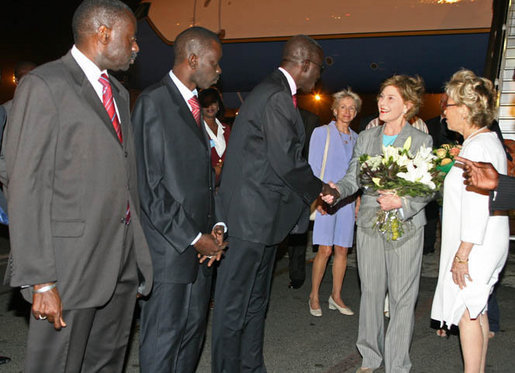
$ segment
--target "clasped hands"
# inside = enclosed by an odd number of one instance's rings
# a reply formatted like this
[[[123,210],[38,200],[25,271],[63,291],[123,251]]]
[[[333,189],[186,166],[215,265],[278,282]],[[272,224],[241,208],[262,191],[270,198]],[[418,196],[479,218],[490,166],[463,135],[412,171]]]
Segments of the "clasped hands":
[[[211,233],[202,234],[198,241],[193,245],[198,253],[199,262],[202,263],[208,259],[209,259],[207,266],[209,267],[213,264],[215,260],[219,262],[228,243],[225,241],[223,241],[225,231],[223,225],[219,224],[213,228]]]
[[[381,190],[377,192],[381,195],[376,199],[383,211],[387,211],[398,208],[402,208],[402,201],[400,197],[394,193],[390,191],[385,190]],[[327,183],[329,184],[324,184],[320,196],[323,201],[330,205],[334,204],[340,196],[337,186],[332,182]],[[320,205],[316,209],[323,209]]]

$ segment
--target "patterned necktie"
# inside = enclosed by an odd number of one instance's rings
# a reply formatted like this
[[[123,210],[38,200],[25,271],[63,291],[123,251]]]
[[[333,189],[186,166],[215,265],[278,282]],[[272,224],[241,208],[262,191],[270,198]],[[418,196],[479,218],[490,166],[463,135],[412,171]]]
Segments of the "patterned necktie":
[[[123,141],[120,122],[116,113],[116,109],[114,103],[111,86],[107,75],[104,72],[99,79],[99,82],[103,85],[102,96],[103,104],[107,112],[115,130],[119,140],[121,144]]]
[[[116,111],[113,98],[111,86],[107,75],[104,72],[99,79],[99,82],[103,85],[102,98],[103,104],[108,114],[120,142],[123,143],[121,127]],[[129,201],[127,205],[125,216],[122,222],[127,225],[130,223],[131,217]]]
[[[195,95],[189,99],[188,102],[189,103],[191,107],[191,111],[194,118],[197,123],[198,126],[200,126],[200,106],[198,98]]]
[[[296,94],[294,95],[292,95],[293,104],[296,109],[297,107],[297,98]]]

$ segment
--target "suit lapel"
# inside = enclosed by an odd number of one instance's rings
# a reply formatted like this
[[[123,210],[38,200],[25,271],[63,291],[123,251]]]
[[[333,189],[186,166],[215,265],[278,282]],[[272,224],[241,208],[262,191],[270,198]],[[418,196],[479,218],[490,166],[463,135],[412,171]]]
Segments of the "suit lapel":
[[[112,88],[113,95],[116,105],[118,109],[119,118],[121,123],[122,136],[124,147],[125,145],[125,141],[129,123],[130,123],[129,110],[126,110],[129,108],[129,104],[123,96],[120,91],[119,83],[113,79],[110,79]],[[116,131],[114,131],[114,127],[111,123],[111,126],[116,136]]]
[[[79,93],[85,100],[97,115],[102,119],[102,123],[106,126],[107,129],[119,144],[119,141],[113,125],[105,108],[91,84],[82,70],[69,51],[62,59],[64,64],[68,69],[74,84],[75,84],[79,91]],[[115,100],[120,96],[117,91],[118,97],[115,96]],[[119,112],[123,111],[119,106]],[[129,120],[125,117],[125,123]],[[113,89],[113,93],[118,89]],[[122,123],[124,121],[122,117]]]
[[[280,82],[283,87],[284,91],[288,94],[291,99],[292,107],[295,111],[294,118],[293,117],[296,131],[299,136],[299,140],[301,144],[305,144],[305,130],[302,118],[298,109],[294,107],[291,88],[290,87],[288,81],[286,77],[280,70],[276,70],[273,74]]]
[[[411,134],[411,126],[407,123],[406,123],[401,130],[401,131],[395,140],[393,144],[393,146],[398,147],[403,147],[404,144],[407,139]]]
[[[166,86],[171,96],[174,103],[178,105],[178,110],[183,120],[198,137],[206,148],[209,149],[206,138],[205,132],[202,125],[203,120],[201,115],[201,125],[199,126],[195,120],[192,114],[183,97],[178,89],[168,74],[163,79]]]

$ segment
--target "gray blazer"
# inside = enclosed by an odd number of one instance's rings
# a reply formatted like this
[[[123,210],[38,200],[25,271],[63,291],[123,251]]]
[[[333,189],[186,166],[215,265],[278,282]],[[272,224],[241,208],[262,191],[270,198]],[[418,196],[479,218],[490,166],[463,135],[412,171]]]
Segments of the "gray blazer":
[[[360,132],[347,173],[337,184],[341,194],[340,199],[354,194],[361,187],[359,179],[360,165],[359,159],[361,155],[366,154],[374,156],[382,153],[382,142],[383,126],[379,126]],[[402,207],[404,220],[410,220],[415,227],[426,225],[426,220],[423,208],[432,197],[419,198],[415,198],[407,196],[402,198]],[[414,155],[421,146],[432,147],[432,137],[414,128],[407,123],[403,128],[394,142],[393,146],[402,148],[407,138],[411,136],[412,141],[410,150]],[[377,196],[365,192],[362,197],[356,224],[361,227],[368,228],[372,227],[379,206],[376,200]]]
[[[128,93],[116,79],[111,78],[112,91],[119,111],[123,137],[123,145],[118,139],[105,108],[80,67],[69,53],[62,58],[39,67],[24,77],[17,89],[4,134],[4,151],[8,178],[7,191],[10,225],[11,256],[6,276],[12,287],[57,281],[64,309],[90,308],[104,305],[113,294],[124,256],[125,215],[128,201],[131,209],[131,223],[134,234],[134,251],[141,279],[146,286],[139,291],[148,294],[152,285],[152,269],[149,251],[139,219],[139,200],[137,189],[135,154],[130,119]],[[26,299],[31,301],[30,292],[23,292]]]

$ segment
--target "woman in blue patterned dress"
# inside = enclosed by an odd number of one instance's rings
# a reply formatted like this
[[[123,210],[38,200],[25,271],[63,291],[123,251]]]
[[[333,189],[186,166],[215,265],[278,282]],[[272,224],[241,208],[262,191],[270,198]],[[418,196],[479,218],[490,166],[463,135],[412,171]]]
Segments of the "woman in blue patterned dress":
[[[319,297],[319,288],[324,275],[328,260],[332,254],[334,245],[334,257],[332,269],[333,281],[332,291],[328,301],[330,310],[337,310],[346,315],[353,315],[352,310],[346,306],[341,297],[342,284],[346,270],[348,248],[352,246],[353,240],[355,213],[355,207],[354,198],[345,199],[329,210],[327,214],[317,211],[314,224],[313,235],[313,244],[319,244],[319,249],[313,263],[312,280],[312,287],[309,302],[310,313],[319,318],[322,314]],[[310,140],[309,161],[315,175],[321,177],[323,161],[327,140],[328,142],[327,156],[323,178],[324,181],[335,180],[340,180],[346,173],[358,135],[350,127],[351,121],[355,118],[361,107],[361,99],[357,94],[348,89],[334,94],[332,108],[335,121],[315,129]]]

